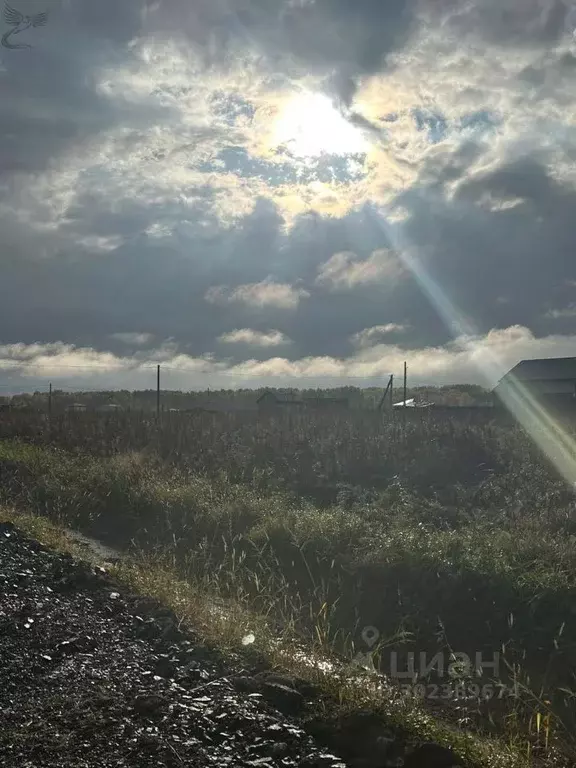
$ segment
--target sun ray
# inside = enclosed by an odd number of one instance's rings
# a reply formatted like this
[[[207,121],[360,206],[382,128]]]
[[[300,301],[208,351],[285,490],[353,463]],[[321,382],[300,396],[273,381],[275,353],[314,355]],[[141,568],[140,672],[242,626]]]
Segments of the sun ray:
[[[558,473],[572,488],[576,488],[576,443],[574,439],[563,426],[531,393],[523,383],[513,379],[510,384],[503,389],[501,396],[505,406],[554,466]],[[384,214],[373,214],[379,224],[395,247],[400,259],[416,280],[422,290],[428,297],[454,338],[473,338],[477,333],[473,327],[444,289],[431,275],[414,249],[403,237],[400,229],[389,224]],[[487,380],[494,383],[500,378],[502,371],[501,362],[495,354],[486,349],[486,358],[480,370]]]

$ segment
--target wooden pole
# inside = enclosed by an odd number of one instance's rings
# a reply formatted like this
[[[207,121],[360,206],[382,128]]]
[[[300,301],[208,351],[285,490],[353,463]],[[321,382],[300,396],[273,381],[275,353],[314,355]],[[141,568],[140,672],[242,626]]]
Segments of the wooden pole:
[[[403,400],[404,408],[406,408],[407,388],[407,364],[405,361],[404,366],[404,374],[403,395]]]
[[[157,417],[160,418],[160,372],[161,368],[159,364],[157,366],[157,382],[156,403],[156,407]]]
[[[391,411],[393,410],[394,400],[393,392],[394,388],[394,376],[395,375],[391,374],[390,379],[390,401]]]
[[[378,410],[381,410],[386,401],[387,396],[388,392],[391,388],[393,383],[393,377],[391,374],[388,384],[380,401],[378,406]]]
[[[49,386],[48,408],[48,413],[50,417],[52,413],[52,383],[50,383]]]

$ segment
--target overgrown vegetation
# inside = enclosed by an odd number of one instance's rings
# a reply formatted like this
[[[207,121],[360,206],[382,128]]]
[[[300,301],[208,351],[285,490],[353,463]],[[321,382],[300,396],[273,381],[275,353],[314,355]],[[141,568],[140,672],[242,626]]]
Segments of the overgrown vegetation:
[[[424,411],[412,411],[392,421],[389,415],[371,411],[349,412],[336,410],[326,413],[279,412],[266,415],[251,412],[176,414],[164,414],[161,421],[135,413],[121,413],[108,417],[96,414],[59,415],[6,413],[0,419],[0,437],[13,437],[36,444],[48,444],[105,457],[134,450],[159,458],[187,472],[202,473],[211,476],[224,474],[230,482],[254,485],[260,489],[290,490],[321,503],[344,502],[348,499],[368,501],[397,480],[415,492],[439,496],[439,500],[448,504],[457,499],[453,491],[454,483],[467,486],[477,483],[510,463],[510,449],[514,449],[514,461],[522,460],[524,455],[535,455],[535,450],[528,439],[494,422],[484,411],[450,419]]]
[[[406,670],[409,653],[464,653],[490,661],[500,653],[498,679],[507,689],[502,696],[490,677],[466,678],[466,669],[450,680],[470,694],[480,681],[479,695],[463,699],[451,694],[428,701],[428,706],[463,726],[500,734],[532,755],[543,754],[559,739],[569,751],[575,719],[576,619],[576,498],[519,428],[490,421],[431,419],[392,423],[356,415],[322,415],[314,418],[201,414],[157,423],[137,417],[52,419],[10,416],[3,420],[0,434],[22,438],[0,442],[3,501],[39,512],[119,546],[146,551],[154,561],[215,597],[231,598],[314,644],[349,657],[371,650],[375,662],[390,672],[392,653],[397,653],[397,669]],[[362,639],[362,629],[371,626],[379,629],[379,642],[367,649]],[[429,685],[445,682],[430,676]]]

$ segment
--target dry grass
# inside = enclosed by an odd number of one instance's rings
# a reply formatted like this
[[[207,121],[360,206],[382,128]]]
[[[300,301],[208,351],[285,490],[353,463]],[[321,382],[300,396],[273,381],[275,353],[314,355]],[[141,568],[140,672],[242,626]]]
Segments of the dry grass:
[[[329,721],[357,711],[370,711],[379,713],[386,724],[393,727],[413,741],[431,740],[453,748],[468,767],[525,768],[534,763],[526,756],[525,745],[463,732],[436,718],[415,702],[401,695],[398,690],[378,677],[354,670],[324,648],[306,646],[288,630],[278,634],[264,617],[252,613],[232,600],[214,602],[214,598],[204,592],[202,586],[183,580],[166,565],[142,554],[132,556],[109,568],[110,575],[131,590],[157,599],[174,610],[177,616],[207,643],[235,661],[248,654],[243,641],[247,635],[254,635],[254,642],[250,647],[250,658],[255,652],[274,669],[305,679],[319,687],[323,694],[318,703],[319,710],[314,713],[315,720],[323,716]],[[0,509],[0,521],[9,521],[50,548],[102,566],[102,559],[70,537],[64,528],[43,517],[10,509]],[[550,754],[548,759],[537,761],[542,766],[556,766],[562,764]]]
[[[40,417],[0,427],[7,434],[21,432],[28,442],[1,442],[0,463],[4,480],[0,500],[79,528],[131,552],[134,559],[122,566],[125,580],[173,605],[182,616],[191,615],[204,634],[232,653],[247,632],[254,631],[257,646],[274,665],[309,668],[303,655],[293,653],[295,638],[316,658],[335,653],[348,658],[361,649],[360,630],[368,624],[379,628],[383,641],[378,653],[450,650],[502,654],[501,682],[517,685],[515,695],[502,702],[473,701],[443,714],[469,732],[460,751],[488,743],[486,733],[499,736],[496,750],[558,762],[552,746],[559,743],[574,753],[576,636],[573,608],[576,591],[576,505],[573,492],[557,478],[526,436],[515,427],[472,420],[386,424],[351,415],[336,420],[327,414],[315,420],[255,418],[242,415],[204,415],[174,422],[82,419],[45,422]],[[369,706],[406,725],[415,717],[414,732],[425,733],[427,728],[454,741],[453,729],[410,702],[354,683],[354,678],[313,670],[339,707]],[[226,612],[213,610],[224,601]]]

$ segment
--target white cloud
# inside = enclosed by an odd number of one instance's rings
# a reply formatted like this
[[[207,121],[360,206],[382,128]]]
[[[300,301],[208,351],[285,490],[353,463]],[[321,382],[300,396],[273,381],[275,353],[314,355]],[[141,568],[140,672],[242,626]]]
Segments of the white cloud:
[[[371,346],[383,337],[392,334],[402,333],[408,330],[408,326],[394,323],[389,323],[384,325],[379,325],[364,329],[351,337],[354,344],[361,347]]]
[[[58,376],[64,370],[68,376],[76,371],[116,373],[128,367],[132,364],[128,359],[118,357],[108,352],[100,352],[90,348],[81,348],[60,342],[45,344],[34,344],[26,345],[21,343],[8,345],[0,345],[0,370],[8,370],[31,376]]]
[[[530,330],[521,326],[514,326],[504,329],[495,329],[484,336],[462,337],[444,346],[408,349],[398,345],[382,344],[363,350],[348,358],[310,357],[292,361],[278,357],[263,361],[250,360],[235,366],[228,370],[245,377],[268,381],[274,378],[305,386],[308,380],[327,386],[348,382],[360,385],[364,382],[384,381],[390,374],[400,375],[407,361],[409,383],[437,385],[456,383],[478,383],[491,386],[496,384],[499,378],[522,359],[545,357],[560,357],[572,355],[576,344],[576,336],[550,336],[537,339]]]
[[[334,254],[331,258],[320,267],[316,283],[321,286],[325,286],[331,290],[348,289],[373,283],[386,282],[398,279],[402,272],[402,266],[394,252],[387,249],[375,250],[367,259],[360,260],[357,255],[351,252],[342,252]]]
[[[268,278],[258,283],[244,284],[232,289],[226,286],[215,286],[209,289],[205,296],[206,300],[211,303],[238,303],[260,309],[267,307],[276,307],[282,309],[293,310],[297,308],[301,300],[310,296],[309,292],[301,288],[285,283],[278,283]]]
[[[260,347],[274,347],[290,343],[290,340],[282,332],[275,330],[265,332],[261,332],[251,329],[236,329],[230,332],[222,334],[217,341],[228,344],[242,344]]]
[[[87,237],[78,237],[78,244],[84,247],[89,251],[93,251],[110,252],[116,250],[123,242],[123,238],[119,236],[109,237],[100,237],[96,235],[88,235]]]
[[[182,390],[289,384],[295,386],[335,386],[349,383],[358,385],[384,382],[391,373],[400,375],[407,361],[409,383],[436,385],[455,383],[470,383],[495,384],[500,376],[522,359],[572,356],[576,347],[576,335],[568,336],[552,335],[537,339],[529,329],[521,326],[513,326],[505,329],[496,329],[483,336],[463,337],[443,346],[409,349],[393,344],[381,344],[362,350],[347,358],[325,356],[309,357],[293,360],[282,357],[273,357],[263,361],[250,359],[237,364],[230,364],[208,356],[196,358],[179,352],[174,348],[164,347],[146,356],[141,353],[124,357],[62,343],[0,346],[0,370],[14,386],[13,391],[21,391],[44,387],[52,380],[56,386],[65,382],[67,388],[151,388],[155,379],[156,363],[162,363],[162,388]]]
[[[576,317],[576,304],[570,304],[569,306],[562,308],[552,309],[547,312],[545,317],[552,319],[559,319],[572,318]]]

